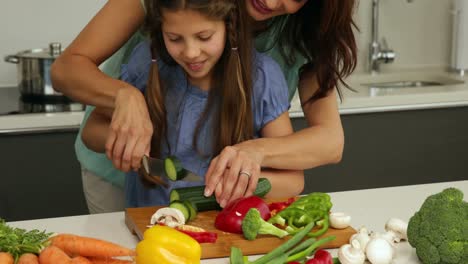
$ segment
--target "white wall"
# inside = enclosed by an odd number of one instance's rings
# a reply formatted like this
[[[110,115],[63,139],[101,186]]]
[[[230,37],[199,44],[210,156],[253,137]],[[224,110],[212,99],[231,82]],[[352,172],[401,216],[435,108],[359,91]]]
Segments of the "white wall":
[[[14,54],[20,51],[35,48],[47,48],[50,42],[61,42],[63,47],[67,46],[101,7],[105,4],[106,0],[1,0],[0,5],[0,86],[16,85],[16,65],[10,63],[4,62],[3,57],[7,55]]]
[[[1,0],[0,9],[0,56],[2,60],[0,64],[0,86],[16,85],[16,65],[3,62],[3,56],[27,49],[47,47],[49,42],[57,41],[62,42],[64,46],[68,45],[71,41],[106,1],[102,0]],[[404,0],[380,0],[380,36],[386,37],[388,44],[397,54],[396,60],[391,64],[382,66],[382,70],[390,70],[398,68],[411,68],[425,66],[445,67],[449,64],[450,58],[451,35],[450,12],[451,0],[413,0],[412,4]],[[357,35],[359,51],[359,62],[356,72],[364,72],[367,68],[367,56],[370,39],[371,0],[358,0],[359,4],[356,15],[356,20],[361,32]]]

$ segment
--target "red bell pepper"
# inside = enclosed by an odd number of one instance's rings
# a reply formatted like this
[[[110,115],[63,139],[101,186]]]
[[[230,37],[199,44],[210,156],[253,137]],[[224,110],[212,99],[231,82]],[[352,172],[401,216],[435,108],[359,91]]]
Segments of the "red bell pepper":
[[[251,196],[249,197],[244,197],[237,199],[233,201],[224,208],[217,216],[215,220],[215,227],[220,230],[231,233],[235,233],[242,234],[242,221],[245,216],[250,208],[255,208],[259,210],[261,216],[264,220],[268,220],[270,217],[270,211],[268,205],[260,198],[256,196]]]
[[[273,215],[279,212],[287,207],[291,204],[297,199],[293,197],[292,197],[287,200],[288,201],[280,202],[275,202],[268,204],[271,214]]]
[[[186,230],[180,229],[176,229],[179,231],[188,235],[193,238],[199,243],[215,243],[217,239],[217,233],[207,231],[203,231],[199,232]]]
[[[320,249],[316,251],[314,255],[314,258],[310,259],[305,263],[307,264],[333,264],[333,260],[331,255],[328,251]]]
[[[217,233],[213,232],[206,231],[206,230],[200,227],[189,225],[181,225],[174,228],[177,229],[177,230],[190,236],[200,243],[215,243],[217,239]]]

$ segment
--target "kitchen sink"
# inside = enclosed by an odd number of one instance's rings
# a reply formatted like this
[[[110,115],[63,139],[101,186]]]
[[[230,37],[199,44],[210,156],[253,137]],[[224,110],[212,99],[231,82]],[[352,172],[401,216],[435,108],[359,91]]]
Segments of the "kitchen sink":
[[[371,88],[408,88],[417,87],[440,86],[462,84],[464,83],[464,81],[450,78],[429,78],[427,79],[403,80],[382,81],[378,82],[370,82],[362,83],[362,85]]]

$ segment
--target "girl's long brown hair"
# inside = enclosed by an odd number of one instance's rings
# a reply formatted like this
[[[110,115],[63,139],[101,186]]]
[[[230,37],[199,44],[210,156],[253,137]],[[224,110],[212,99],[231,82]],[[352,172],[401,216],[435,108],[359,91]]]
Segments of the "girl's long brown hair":
[[[340,96],[343,96],[338,86],[339,82],[349,88],[349,86],[344,82],[344,78],[352,73],[356,67],[357,61],[357,48],[353,28],[357,30],[357,27],[353,19],[353,14],[355,6],[355,0],[309,0],[297,13],[285,16],[279,16],[272,19],[271,27],[276,29],[277,42],[280,47],[280,51],[286,62],[292,65],[295,61],[295,54],[298,53],[304,57],[308,62],[301,69],[300,75],[304,71],[311,71],[315,73],[317,77],[319,85],[318,91],[310,98],[305,103],[324,97],[332,90],[336,87]]]
[[[207,121],[210,114],[214,115],[212,132],[214,137],[213,142],[213,151],[207,155],[214,155],[220,152],[224,147],[244,141],[253,137],[253,115],[251,102],[252,98],[252,62],[253,52],[252,37],[246,16],[245,4],[243,0],[145,0],[147,15],[144,25],[151,39],[151,49],[153,58],[157,58],[169,65],[176,65],[175,61],[171,58],[165,46],[162,34],[163,11],[193,10],[213,19],[225,21],[226,29],[226,44],[222,55],[213,70],[213,77],[206,106],[196,126],[193,141],[194,146],[198,151],[197,139],[202,126]],[[156,157],[160,156],[161,144],[166,137],[167,128],[166,121],[166,113],[164,102],[165,92],[168,88],[160,78],[157,65],[153,63],[151,69],[145,96],[154,128],[152,143],[151,155]],[[146,183],[158,183],[148,175],[143,174]]]

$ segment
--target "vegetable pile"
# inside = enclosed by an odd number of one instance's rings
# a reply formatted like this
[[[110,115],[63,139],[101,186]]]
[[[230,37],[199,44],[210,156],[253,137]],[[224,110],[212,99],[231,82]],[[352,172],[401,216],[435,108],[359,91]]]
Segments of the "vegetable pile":
[[[242,264],[247,263],[251,264],[274,263],[281,264],[285,263],[332,264],[332,257],[327,251],[321,250],[317,250],[317,248],[335,239],[335,236],[330,236],[319,239],[315,238],[322,235],[328,230],[329,224],[329,215],[332,204],[329,194],[316,192],[300,198],[296,200],[292,198],[285,202],[273,203],[268,205],[261,199],[254,196],[245,198],[241,198],[228,205],[217,217],[215,226],[223,231],[235,233],[242,233],[247,240],[252,240],[256,239],[258,235],[272,235],[281,238],[292,234],[291,238],[265,255],[254,261],[250,261],[244,256],[239,248],[235,247],[231,247],[230,264]],[[310,238],[304,240],[305,236]]]
[[[459,190],[455,188],[448,188],[439,193],[427,197],[420,209],[410,219],[407,232],[409,244],[416,249],[417,255],[424,264],[440,264],[444,263],[457,264],[467,263],[468,257],[468,203],[463,200],[463,193]]]
[[[306,234],[310,237],[317,237],[323,234],[328,230],[329,224],[329,213],[332,206],[329,194],[316,192],[302,197],[297,200],[288,200],[285,204],[275,203],[269,206],[261,198],[254,196],[244,198],[240,198],[232,202],[217,215],[215,222],[215,228],[226,232],[243,234],[247,240],[254,240],[259,234],[276,236],[281,238],[288,235],[293,235],[297,233],[310,223],[312,223],[312,227],[319,226],[318,230]],[[274,208],[275,215],[271,217],[270,207]]]

